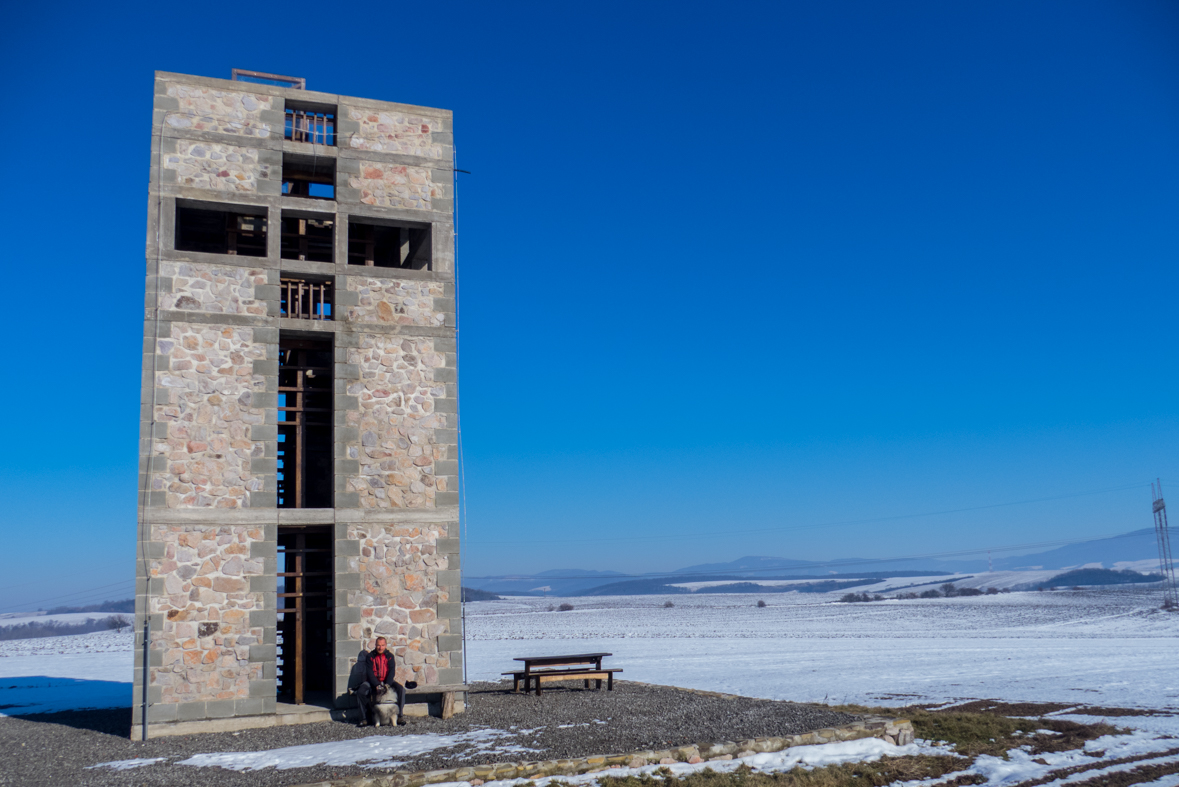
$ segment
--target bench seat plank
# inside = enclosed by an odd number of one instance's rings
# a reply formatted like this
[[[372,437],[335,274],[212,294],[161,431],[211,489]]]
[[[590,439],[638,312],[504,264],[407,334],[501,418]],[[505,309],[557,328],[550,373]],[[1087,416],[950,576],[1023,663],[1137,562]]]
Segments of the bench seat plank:
[[[512,675],[514,680],[513,690],[519,692],[521,683],[523,680],[525,693],[530,693],[534,682],[536,695],[541,696],[541,684],[545,682],[572,680],[585,680],[585,688],[589,688],[589,680],[596,680],[599,690],[603,679],[607,681],[607,690],[612,691],[614,673],[619,673],[624,670],[620,668],[609,668],[597,669],[593,667],[583,667],[576,669],[548,669],[525,672],[524,670],[501,673],[505,675]]]
[[[406,694],[424,694],[443,693],[466,692],[470,690],[469,684],[434,684],[432,685],[420,685],[413,689],[406,689]]]

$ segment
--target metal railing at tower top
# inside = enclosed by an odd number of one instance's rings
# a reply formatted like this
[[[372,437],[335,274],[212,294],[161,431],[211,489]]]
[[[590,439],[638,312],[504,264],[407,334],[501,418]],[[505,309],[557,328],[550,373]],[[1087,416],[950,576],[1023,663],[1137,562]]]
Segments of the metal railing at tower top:
[[[280,313],[282,317],[293,319],[318,320],[332,320],[332,284],[328,282],[318,282],[292,278],[280,278]]]
[[[335,116],[333,112],[291,108],[286,108],[285,113],[284,138],[288,140],[331,146],[336,145]]]

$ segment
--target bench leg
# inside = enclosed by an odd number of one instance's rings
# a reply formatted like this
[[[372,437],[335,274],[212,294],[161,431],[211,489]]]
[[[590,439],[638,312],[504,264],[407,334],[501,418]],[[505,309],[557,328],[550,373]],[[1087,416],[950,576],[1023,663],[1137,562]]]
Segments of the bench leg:
[[[445,692],[442,697],[441,718],[444,720],[452,718],[454,714],[455,695],[454,692]]]
[[[607,682],[607,690],[612,692],[613,684],[613,672],[608,673]],[[599,682],[599,688],[600,686],[600,680]]]
[[[596,684],[595,688],[599,691],[602,687],[602,680],[600,679],[596,679]]]
[[[587,678],[584,682],[584,688],[589,690],[590,686],[590,682]]]

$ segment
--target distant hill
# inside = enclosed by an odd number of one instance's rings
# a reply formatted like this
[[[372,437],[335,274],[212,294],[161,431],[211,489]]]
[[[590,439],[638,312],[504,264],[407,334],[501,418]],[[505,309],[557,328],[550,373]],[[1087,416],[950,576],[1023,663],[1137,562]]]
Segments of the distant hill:
[[[618,572],[569,569],[548,571],[533,575],[513,575],[465,578],[468,587],[503,595],[550,595],[557,596],[678,593],[684,589],[668,587],[673,583],[725,580],[812,579],[830,582],[852,582],[855,578],[985,572],[989,569],[987,559],[947,560],[920,558],[911,560],[848,558],[820,562],[768,556],[745,556],[729,562],[698,564],[667,573],[625,574]],[[1158,559],[1154,529],[1143,529],[1117,536],[1073,544],[1033,554],[1018,556],[996,556],[993,561],[994,571],[1078,569],[1084,566],[1112,569],[1119,563]],[[726,592],[718,585],[706,592]]]
[[[1099,586],[1108,585],[1161,582],[1164,576],[1160,574],[1144,574],[1132,571],[1116,571],[1107,569],[1088,568],[1069,571],[1058,575],[1044,582],[1032,584],[1036,588],[1049,588],[1079,586]]]
[[[480,577],[464,577],[465,585],[471,589],[480,590],[500,595],[546,595],[563,596],[580,595],[583,591],[630,576],[616,571],[591,571],[576,569],[549,570],[535,575],[507,575]]]
[[[1113,568],[1115,563],[1157,559],[1157,545],[1153,528],[1148,528],[1112,537],[1072,544],[1046,551],[1022,556],[996,556],[993,560],[994,570],[1047,569],[1068,569],[1096,563],[1105,568]],[[784,558],[747,556],[727,563],[702,564],[681,569],[677,573],[726,572],[750,577],[765,576],[772,571],[804,568],[812,571],[849,574],[861,571],[923,570],[949,572],[980,572],[988,570],[987,559],[947,560],[924,558],[909,560],[876,560],[864,558],[848,558],[822,562],[793,560]]]
[[[1068,545],[1041,553],[1016,557],[997,558],[994,562],[997,569],[1012,570],[1041,567],[1047,569],[1080,567],[1089,564],[1099,564],[1105,568],[1113,568],[1113,563],[1143,560],[1158,560],[1158,546],[1153,528],[1148,528],[1113,537]]]
[[[134,598],[117,601],[110,601],[84,606],[61,606],[50,609],[45,613],[51,615],[55,614],[101,612],[130,613],[135,612],[134,605]]]
[[[981,571],[986,570],[986,560],[945,561],[928,558],[903,559],[840,558],[829,561],[806,561],[782,558],[746,556],[727,563],[715,563],[694,565],[673,572],[687,574],[723,572],[736,574],[747,577],[767,577],[774,573],[841,574],[853,575],[863,572],[886,573],[895,576],[904,573],[948,573]]]
[[[483,601],[488,601],[501,600],[500,596],[486,591],[467,587],[461,587],[462,597],[462,601],[466,602]]]

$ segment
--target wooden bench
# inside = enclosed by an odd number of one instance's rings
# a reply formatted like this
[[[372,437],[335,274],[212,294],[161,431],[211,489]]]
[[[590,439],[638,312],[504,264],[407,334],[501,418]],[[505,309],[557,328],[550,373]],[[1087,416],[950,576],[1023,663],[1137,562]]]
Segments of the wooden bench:
[[[518,657],[513,660],[524,662],[524,669],[501,673],[513,677],[514,682],[513,691],[518,692],[523,682],[525,693],[530,693],[535,683],[535,692],[538,697],[542,694],[542,683],[549,682],[582,679],[586,689],[590,688],[590,680],[596,681],[596,688],[601,689],[603,680],[607,680],[607,691],[613,691],[613,673],[624,671],[619,668],[602,668],[602,659],[612,653],[590,653],[556,656],[534,657]]]
[[[419,695],[438,694],[442,695],[441,714],[441,719],[450,719],[454,714],[455,693],[467,693],[470,687],[466,684],[446,684],[420,685],[412,689],[406,689],[406,696]]]
[[[412,689],[406,688],[406,697],[417,695],[423,695],[440,694],[442,698],[440,718],[449,719],[454,716],[455,694],[468,692],[470,688],[468,684],[443,684],[419,685]],[[348,694],[355,697],[355,689],[348,688]],[[393,697],[391,693],[386,697]]]

